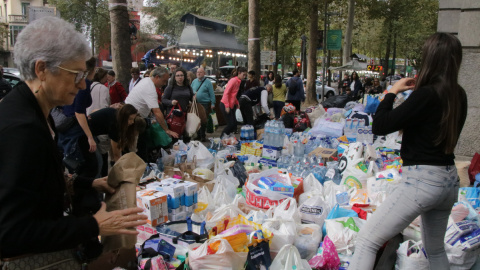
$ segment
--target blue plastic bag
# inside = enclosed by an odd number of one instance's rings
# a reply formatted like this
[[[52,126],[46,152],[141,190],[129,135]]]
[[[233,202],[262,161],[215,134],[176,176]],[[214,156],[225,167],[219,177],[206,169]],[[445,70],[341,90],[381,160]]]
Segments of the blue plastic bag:
[[[459,194],[461,195],[465,195],[465,196],[468,201],[473,207],[474,208],[478,208],[480,205],[480,198],[479,200],[480,192],[480,188],[474,187],[463,187],[459,189]]]
[[[350,209],[345,209],[340,207],[339,204],[336,204],[327,216],[326,220],[344,217],[358,217],[358,213]],[[326,227],[325,222],[322,229],[323,235],[324,236],[328,235],[327,234],[326,231]]]
[[[378,95],[367,95],[367,103],[365,107],[365,113],[375,113],[380,103]]]

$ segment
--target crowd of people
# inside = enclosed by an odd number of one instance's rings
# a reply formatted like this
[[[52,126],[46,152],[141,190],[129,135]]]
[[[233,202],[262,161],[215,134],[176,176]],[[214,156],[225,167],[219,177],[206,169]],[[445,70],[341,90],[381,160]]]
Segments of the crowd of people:
[[[290,102],[298,111],[305,100],[305,90],[298,70],[285,84],[279,75],[269,72],[261,85],[256,73],[241,66],[235,70],[224,91],[218,109],[212,83],[205,76],[205,70],[201,67],[197,69],[195,78],[177,63],[172,63],[169,68],[149,66],[142,79],[138,68],[131,68],[132,78],[127,89],[117,81],[115,72],[96,67],[96,61],[85,38],[73,25],[55,17],[44,17],[29,24],[18,35],[14,50],[15,60],[23,80],[0,103],[0,226],[0,257],[5,269],[13,269],[21,263],[44,262],[40,267],[54,266],[60,269],[78,269],[79,264],[99,255],[85,253],[98,243],[98,235],[137,234],[131,228],[145,224],[147,217],[140,214],[143,210],[135,208],[107,212],[100,193],[111,193],[115,190],[107,184],[108,169],[126,152],[135,152],[148,163],[148,144],[147,131],[155,121],[174,142],[177,138],[189,139],[188,134],[175,131],[166,119],[174,113],[184,120],[194,100],[208,113],[216,109],[223,114],[227,124],[221,136],[236,132],[237,124],[236,112],[238,108],[245,124],[254,125],[254,108],[258,105],[268,119],[278,119],[285,104]],[[392,87],[377,111],[373,127],[374,133],[385,134],[400,129],[404,131],[402,154],[409,181],[377,211],[361,231],[351,269],[372,269],[377,249],[394,234],[404,228],[418,215],[423,216],[425,248],[432,268],[448,265],[443,247],[443,239],[448,217],[458,189],[453,151],[466,118],[466,93],[456,82],[461,58],[461,45],[455,37],[446,34],[434,36],[428,40],[424,50],[424,63],[433,69],[423,68],[418,80],[404,79]],[[341,92],[355,97],[363,93],[382,93],[386,86],[377,78],[361,82],[357,73],[353,72],[350,77],[346,75],[339,85]],[[392,109],[395,95],[413,87],[415,91],[406,104],[396,109]],[[441,183],[424,181],[433,172],[446,181]],[[195,136],[200,140],[206,140],[206,127],[204,123]],[[424,185],[424,193],[411,198],[413,190]],[[428,50],[436,45],[442,58]],[[440,59],[445,62],[445,67],[436,63]],[[431,105],[438,109],[432,113]],[[447,107],[455,113],[447,112]]]

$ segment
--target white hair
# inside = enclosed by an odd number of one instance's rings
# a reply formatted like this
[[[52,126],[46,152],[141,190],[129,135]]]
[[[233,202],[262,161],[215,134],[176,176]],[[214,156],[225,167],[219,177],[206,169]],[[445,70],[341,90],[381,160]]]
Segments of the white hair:
[[[91,56],[91,50],[87,41],[83,34],[77,31],[72,24],[56,17],[49,16],[34,21],[25,27],[20,33],[14,46],[14,62],[19,69],[21,78],[26,81],[35,79],[37,77],[35,71],[35,63],[39,60],[46,62],[46,67],[52,72],[57,72],[58,66],[65,62],[82,60],[87,61]]]

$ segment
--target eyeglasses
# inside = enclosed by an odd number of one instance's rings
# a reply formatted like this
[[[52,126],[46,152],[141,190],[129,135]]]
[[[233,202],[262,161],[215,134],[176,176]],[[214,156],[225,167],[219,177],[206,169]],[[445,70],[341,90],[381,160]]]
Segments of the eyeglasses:
[[[88,75],[88,71],[79,71],[71,70],[60,66],[56,66],[59,68],[66,71],[71,73],[76,74],[75,80],[75,84],[77,84],[81,82],[81,80],[85,79]]]

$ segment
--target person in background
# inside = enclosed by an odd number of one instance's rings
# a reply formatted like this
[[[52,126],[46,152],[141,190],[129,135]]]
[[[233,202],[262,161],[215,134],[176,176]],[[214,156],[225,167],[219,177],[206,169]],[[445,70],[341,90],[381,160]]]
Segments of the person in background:
[[[208,117],[212,109],[214,111],[216,101],[213,86],[210,80],[205,77],[205,71],[201,66],[197,71],[197,78],[192,82],[191,86],[195,95],[197,102],[203,106]],[[201,127],[197,133],[200,141],[206,141],[206,124],[202,124]]]
[[[374,78],[373,81],[373,86],[367,91],[366,89],[366,93],[369,94],[382,94],[383,92],[383,90],[380,84],[379,78]]]
[[[173,77],[174,79],[175,73],[177,68],[180,67],[180,63],[178,62],[172,62],[171,64],[170,62],[169,68],[170,74],[170,78],[168,82],[168,85],[170,85],[172,80]]]
[[[129,87],[129,93],[133,90],[134,86],[141,80],[140,75],[140,70],[138,68],[134,67],[131,69],[131,73],[132,79],[130,80]]]
[[[110,69],[107,73],[107,81],[105,85],[105,86],[109,87],[109,92],[110,96],[111,104],[121,103],[125,103],[124,102],[127,96],[127,94],[124,88],[120,82],[116,81],[115,76],[116,76],[114,71]]]
[[[236,71],[237,76],[231,78],[227,84],[222,98],[219,107],[222,112],[227,123],[226,127],[223,130],[220,137],[222,137],[227,134],[228,135],[236,131],[237,123],[235,114],[235,110],[239,108],[239,103],[237,99],[237,94],[240,88],[242,80],[247,76],[247,69],[244,67],[239,67]]]
[[[350,87],[353,93],[354,98],[359,99],[361,94],[362,88],[362,84],[359,78],[357,73],[355,71],[351,73]]]
[[[167,113],[169,113],[174,106],[179,105],[182,111],[186,115],[188,108],[189,103],[193,100],[193,91],[188,79],[186,70],[180,67],[176,69],[174,76],[175,80],[170,81],[170,84],[166,88],[164,93],[162,97],[162,102],[165,107]]]
[[[85,78],[88,74],[86,63],[91,56],[91,49],[83,34],[76,31],[73,25],[57,17],[47,16],[36,20],[28,24],[17,37],[14,49],[15,64],[19,68],[22,80],[0,104],[0,174],[0,259],[4,269],[10,269],[9,264],[22,265],[21,269],[36,269],[40,267],[51,269],[82,269],[78,253],[83,257],[88,251],[84,243],[102,236],[121,234],[137,235],[136,231],[129,229],[146,223],[147,216],[139,215],[143,210],[136,208],[107,212],[105,204],[95,213],[80,217],[64,213],[70,213],[69,198],[66,193],[70,194],[82,185],[111,192],[105,178],[80,180],[80,176],[65,176],[61,158],[55,141],[57,135],[53,120],[49,113],[55,107],[72,104],[78,91],[86,88]]]
[[[384,76],[382,76],[380,83],[381,88],[382,86],[382,91],[386,90],[387,86],[387,84],[386,77]]]
[[[126,98],[126,103],[132,105],[137,109],[140,116],[146,120],[147,126],[145,132],[139,134],[137,145],[137,155],[141,157],[144,161],[148,161],[147,149],[146,132],[149,127],[150,119],[148,118],[151,112],[155,119],[168,135],[174,138],[178,138],[178,134],[168,129],[168,127],[163,114],[159,106],[156,88],[160,88],[167,83],[169,75],[167,70],[162,67],[157,67],[152,71],[151,76],[147,79],[142,79],[134,88],[131,94]]]
[[[112,153],[111,160],[111,165],[118,161],[122,155],[122,152],[130,152],[135,151],[136,139],[140,131],[135,130],[135,120],[138,114],[138,112],[136,108],[130,104],[125,104],[120,109],[110,108],[103,108],[92,113],[89,117],[89,125],[94,136],[107,136],[108,142],[111,146]],[[102,160],[102,176],[106,176],[108,171],[108,158]]]
[[[365,90],[365,93],[368,93],[373,90],[374,87],[372,79],[373,78],[367,77],[365,78],[365,82],[363,86]]]
[[[345,93],[347,87],[350,87],[351,82],[349,77],[348,74],[345,73],[344,78],[338,85],[340,95],[344,93]]]
[[[106,81],[107,71],[101,68],[97,68],[94,75],[92,83],[90,88],[91,90],[92,105],[86,109],[87,116],[93,112],[100,109],[109,107],[111,103],[110,104],[110,100],[109,89],[104,85]]]
[[[267,75],[264,80],[264,86],[266,86],[268,84],[273,85],[274,83],[275,77],[275,73],[274,75],[273,71],[269,71],[267,74]]]
[[[260,86],[259,81],[254,70],[250,70],[249,72],[248,70],[248,78],[246,82],[245,88],[245,92],[246,91],[254,87],[256,87]]]
[[[285,105],[285,98],[287,93],[287,89],[285,84],[282,81],[282,80],[281,76],[277,74],[276,76],[275,74],[275,80],[273,86],[273,106],[276,120],[280,118],[281,111]]]
[[[84,161],[77,167],[69,167],[69,169],[81,176],[90,177],[96,177],[98,173],[98,166],[95,152],[97,148],[97,144],[88,124],[87,115],[87,108],[92,105],[91,86],[96,64],[96,59],[92,57],[86,63],[87,68],[86,89],[79,90],[72,105],[63,106],[63,113],[68,117],[74,117],[76,120],[72,126],[68,130],[59,133],[58,144],[63,150],[64,157],[67,157],[75,153],[80,154]]]
[[[3,78],[3,66],[0,65],[0,100],[2,100],[12,89],[11,85]]]
[[[293,76],[286,82],[286,86],[288,90],[287,93],[287,103],[292,103],[295,107],[297,111],[300,111],[301,107],[301,103],[305,101],[305,97],[304,86],[298,70],[294,69],[292,72]],[[293,94],[291,90],[295,84],[295,93]]]
[[[270,114],[270,110],[268,106],[268,94],[272,92],[272,85],[268,84],[264,87],[258,87],[245,91],[243,95],[240,97],[239,104],[244,124],[250,125],[254,126],[254,116],[253,107],[260,103],[264,111],[269,118],[273,118],[273,115]]]
[[[195,81],[196,77],[195,73],[191,72],[193,71],[188,71],[187,74],[187,78],[189,82],[190,86],[193,81],[194,79]]]
[[[462,45],[456,36],[445,33],[435,33],[425,41],[422,51],[422,64],[418,79],[404,78],[394,84],[377,109],[373,122],[373,134],[384,135],[403,129],[403,139],[400,152],[403,163],[402,181],[373,214],[362,227],[357,237],[355,251],[348,270],[364,270],[373,269],[378,249],[387,241],[402,231],[415,219],[420,215],[422,224],[422,243],[431,269],[451,269],[445,248],[444,238],[453,204],[458,200],[459,179],[455,165],[454,151],[465,122],[468,107],[466,92],[457,82],[462,59]],[[413,90],[408,99],[393,110],[393,105],[397,94],[413,88]]]

